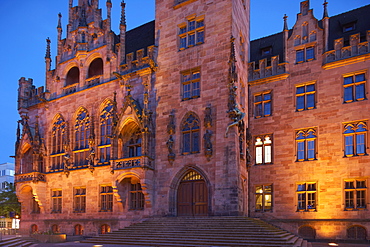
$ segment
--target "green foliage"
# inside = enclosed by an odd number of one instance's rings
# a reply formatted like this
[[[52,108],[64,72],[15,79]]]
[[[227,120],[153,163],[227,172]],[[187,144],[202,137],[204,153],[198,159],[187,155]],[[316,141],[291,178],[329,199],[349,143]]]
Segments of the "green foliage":
[[[15,185],[12,183],[7,183],[6,181],[7,185],[6,188],[2,191],[0,193],[0,216],[9,217],[10,212],[15,212],[16,215],[20,215],[21,208],[16,195],[15,190]]]

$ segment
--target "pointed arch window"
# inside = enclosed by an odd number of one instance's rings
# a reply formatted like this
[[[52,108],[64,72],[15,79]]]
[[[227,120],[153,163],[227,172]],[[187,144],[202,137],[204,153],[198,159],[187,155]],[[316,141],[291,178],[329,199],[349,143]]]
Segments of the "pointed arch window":
[[[88,70],[88,78],[89,78],[101,75],[103,74],[103,60],[100,58],[95,58],[91,63]]]
[[[114,106],[112,103],[108,103],[104,108],[100,116],[100,135],[99,152],[99,156],[100,162],[108,162],[110,159],[111,145],[111,141],[110,137],[112,133],[113,114],[113,110]]]
[[[88,144],[88,140],[90,135],[90,118],[88,113],[85,109],[81,109],[78,114],[76,119],[75,126],[75,148],[74,152],[75,156],[75,166],[82,166],[87,165],[88,148],[89,148]]]
[[[66,81],[65,86],[73,85],[74,84],[79,83],[79,80],[80,72],[78,67],[75,67],[71,68],[68,72],[66,77]]]
[[[66,135],[67,127],[66,123],[62,117],[58,116],[54,122],[52,128],[52,155],[51,153],[52,164],[51,169],[54,170],[62,169],[63,159],[62,160],[65,151],[64,149],[64,145],[66,141]]]
[[[199,134],[200,129],[199,124],[200,122],[198,117],[193,113],[189,113],[185,119],[183,120],[182,127],[182,141],[183,145],[182,146],[183,154],[198,153],[200,149],[200,143],[199,139],[200,133]]]
[[[314,129],[302,129],[304,130],[300,130],[296,131],[296,161],[300,161],[315,160],[316,158],[316,141],[317,137],[316,130]]]
[[[141,146],[142,142],[141,133],[138,129],[138,131],[132,135],[128,143],[128,156],[130,157],[134,157],[141,156]]]
[[[343,130],[344,138],[344,156],[347,157],[355,156],[360,155],[366,155],[366,148],[367,124],[364,122],[353,122],[344,125],[344,132]]]

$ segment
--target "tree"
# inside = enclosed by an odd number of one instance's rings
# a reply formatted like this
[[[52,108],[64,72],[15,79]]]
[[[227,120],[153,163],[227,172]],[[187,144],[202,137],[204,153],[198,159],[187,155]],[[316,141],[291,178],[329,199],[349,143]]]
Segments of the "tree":
[[[20,215],[21,207],[19,202],[18,201],[15,190],[15,184],[6,182],[5,181],[6,185],[5,189],[0,192],[0,216],[9,217],[10,217],[11,212],[15,212],[16,215]]]

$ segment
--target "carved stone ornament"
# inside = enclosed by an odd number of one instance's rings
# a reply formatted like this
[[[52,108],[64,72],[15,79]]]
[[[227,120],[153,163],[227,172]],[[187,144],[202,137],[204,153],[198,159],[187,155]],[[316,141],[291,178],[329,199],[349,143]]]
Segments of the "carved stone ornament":
[[[205,128],[211,128],[212,126],[212,110],[210,106],[207,106],[205,109],[204,125]]]
[[[205,148],[204,153],[208,161],[210,161],[211,156],[212,158],[213,150],[212,143],[211,139],[212,135],[213,134],[211,130],[206,130],[206,131],[203,137],[204,139],[204,144]]]
[[[174,144],[174,140],[172,135],[171,134],[167,142],[166,143],[168,150],[168,161],[172,164],[175,159],[175,155],[176,156],[173,149]]]
[[[169,122],[167,126],[167,133],[171,135],[175,134],[175,127],[176,129],[175,122],[175,118],[174,113],[171,113],[169,116]]]

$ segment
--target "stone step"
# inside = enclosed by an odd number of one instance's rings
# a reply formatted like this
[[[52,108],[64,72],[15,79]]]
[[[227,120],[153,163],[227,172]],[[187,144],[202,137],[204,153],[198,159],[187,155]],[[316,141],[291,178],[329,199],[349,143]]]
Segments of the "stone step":
[[[226,246],[281,246],[279,247],[290,246],[298,247],[302,246],[309,247],[306,241],[288,232],[257,219],[242,217],[201,217],[197,218],[189,217],[168,217],[158,218],[150,218],[141,223],[136,224],[117,231],[83,241],[86,243],[103,244],[145,246],[205,246],[209,247]]]
[[[34,244],[34,242],[20,238],[21,237],[13,237],[15,238],[11,238],[5,239],[0,242],[0,246],[3,247],[18,247],[23,246],[21,247],[26,247],[30,246]]]

